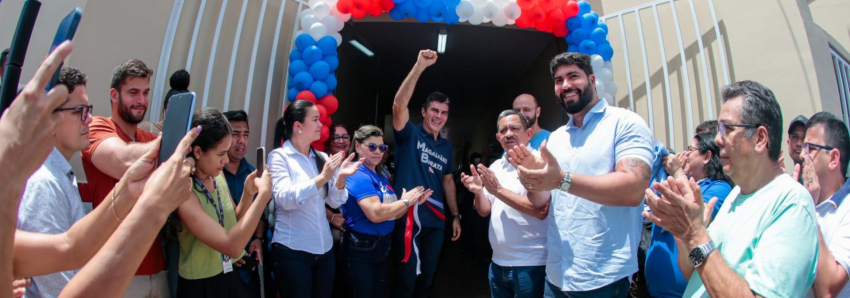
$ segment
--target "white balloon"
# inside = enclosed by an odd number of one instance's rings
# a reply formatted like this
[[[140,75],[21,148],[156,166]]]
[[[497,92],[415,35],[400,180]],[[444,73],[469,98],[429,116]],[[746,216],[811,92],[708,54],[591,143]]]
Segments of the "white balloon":
[[[507,23],[505,24],[509,25],[513,25],[515,24],[515,20],[507,19]]]
[[[614,99],[611,95],[607,94],[604,94],[602,98],[608,102],[608,104],[612,106],[616,106],[616,102],[615,104]]]
[[[463,17],[459,18],[459,22],[458,20],[459,23],[468,22],[468,19],[466,18],[461,18]]]
[[[609,69],[613,74],[613,66],[611,61],[605,61],[604,64],[604,68]]]
[[[351,14],[343,14],[339,12],[335,6],[334,6],[332,10],[331,11],[331,15],[335,16],[341,23],[347,22],[351,17]]]
[[[491,20],[485,17],[484,19],[483,17],[482,23],[487,23],[491,22]]]
[[[595,65],[591,63],[591,67],[593,72],[596,76],[596,80],[599,81],[603,81],[603,79],[601,76],[601,74],[604,69],[603,67],[598,67]]]
[[[490,0],[498,7],[505,7],[509,2],[509,0]]]
[[[606,83],[606,93],[612,96],[616,96],[617,90],[617,84],[612,81],[608,81],[610,82]]]
[[[484,18],[481,11],[479,10],[475,10],[475,11],[468,19],[469,23],[473,25],[479,25],[482,23]]]
[[[597,54],[593,54],[595,55],[591,55],[591,64],[595,72],[597,69],[601,69],[604,68],[604,62],[603,58],[599,55]]]
[[[338,0],[321,0],[326,3],[330,6],[330,7],[335,8],[337,3],[338,3]]]
[[[329,36],[333,37],[336,41],[337,42],[337,46],[340,46],[342,42],[342,37],[340,33],[336,32],[332,33]]]
[[[595,87],[597,95],[600,95],[605,94],[605,82],[604,84],[602,80],[596,80]]]
[[[324,18],[330,14],[330,9],[331,7],[327,4],[323,2],[320,2],[312,6],[313,13],[317,19],[322,19]]]
[[[497,13],[492,20],[491,20],[494,25],[500,27],[504,26],[507,24],[507,20],[506,16],[502,13]]]
[[[305,15],[301,18],[301,22],[302,30],[309,30],[313,24],[318,23],[318,20],[314,15],[310,14],[309,15]]]
[[[324,25],[328,32],[337,32],[338,24],[338,20],[333,16],[329,15],[322,19],[321,23]]]
[[[307,15],[311,15],[313,14],[312,9],[310,9],[309,7],[301,11],[300,15],[303,17],[303,16]]]
[[[597,75],[597,76],[598,81],[600,79],[604,81],[607,81],[612,80],[613,77],[611,71],[607,69],[603,68]]]
[[[471,0],[471,1],[475,8],[480,8],[486,4],[487,2],[487,0]]]
[[[494,19],[495,17],[499,12],[499,8],[492,2],[488,2],[481,7],[482,15],[487,19]]]
[[[456,8],[456,12],[461,19],[468,19],[472,16],[476,9],[475,8],[471,2],[466,0],[464,0],[460,2]]]
[[[316,4],[320,2],[324,2],[321,0],[309,0],[308,2],[308,6],[311,7],[312,7]]]
[[[310,36],[314,38],[315,40],[319,40],[322,37],[326,36],[328,32],[323,23],[317,22],[310,26],[309,32]]]
[[[509,2],[504,8],[504,13],[508,21],[513,21],[517,19],[521,16],[521,9],[519,5],[515,2]]]

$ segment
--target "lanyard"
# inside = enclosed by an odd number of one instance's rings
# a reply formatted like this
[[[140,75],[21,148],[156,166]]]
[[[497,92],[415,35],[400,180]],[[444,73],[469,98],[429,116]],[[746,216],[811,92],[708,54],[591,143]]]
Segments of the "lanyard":
[[[214,201],[210,192],[206,188],[203,183],[200,179],[193,175],[192,177],[199,186],[213,206],[217,216],[220,225],[224,228],[224,219],[223,208],[219,191],[215,178],[213,178],[213,182],[214,186],[217,196],[218,200],[218,204]],[[223,265],[225,262],[229,262],[229,257],[225,257],[225,254],[220,254]]]

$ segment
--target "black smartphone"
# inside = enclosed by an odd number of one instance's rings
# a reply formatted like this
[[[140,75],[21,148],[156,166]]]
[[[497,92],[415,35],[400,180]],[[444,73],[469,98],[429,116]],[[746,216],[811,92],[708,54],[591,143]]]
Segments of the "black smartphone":
[[[162,133],[162,140],[159,152],[159,165],[171,157],[182,139],[191,128],[196,97],[195,92],[188,92],[175,95],[171,97],[165,117]]]
[[[82,10],[78,7],[73,10],[63,19],[58,28],[49,52],[52,53],[59,45],[68,40],[72,40],[77,29],[82,16]],[[53,88],[57,84],[61,70],[63,64],[60,64],[53,75],[46,87],[46,92]]]
[[[256,252],[253,253],[244,255],[242,259],[240,260],[244,261],[244,264],[240,266],[243,268],[248,269],[252,269],[258,265],[258,261],[256,259]]]
[[[256,165],[257,171],[257,177],[262,177],[264,171],[265,163],[265,155],[266,157],[265,148],[263,147],[258,147],[257,150],[257,157],[256,161],[257,167]]]

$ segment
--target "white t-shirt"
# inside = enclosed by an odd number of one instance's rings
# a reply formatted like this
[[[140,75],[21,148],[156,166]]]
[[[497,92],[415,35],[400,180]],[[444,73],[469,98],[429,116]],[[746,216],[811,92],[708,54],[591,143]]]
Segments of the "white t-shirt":
[[[824,239],[826,245],[838,264],[842,266],[849,275],[850,273],[850,215],[850,202],[844,203],[847,197],[846,195],[839,198],[833,196],[817,205],[816,210],[817,222]],[[850,283],[847,283],[837,297],[850,297]],[[815,297],[811,289],[807,292],[807,297]]]
[[[489,239],[493,252],[493,263],[505,267],[530,266],[542,266],[546,264],[546,244],[547,222],[530,215],[525,214],[511,207],[484,189],[484,194],[491,204],[491,216],[489,228]],[[525,187],[520,183],[516,168],[503,157],[492,164],[489,169],[493,171],[502,187],[522,196],[527,194]]]

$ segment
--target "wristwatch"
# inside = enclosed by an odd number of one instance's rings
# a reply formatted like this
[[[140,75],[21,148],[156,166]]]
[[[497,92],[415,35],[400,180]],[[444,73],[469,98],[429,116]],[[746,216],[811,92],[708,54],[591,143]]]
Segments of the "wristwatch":
[[[560,191],[564,192],[568,192],[568,191],[571,187],[571,174],[570,172],[566,172],[566,174],[563,180],[561,182],[560,180],[559,187]]]
[[[454,219],[461,220],[462,217],[461,214],[457,214],[453,215]]]
[[[711,252],[712,253],[715,249],[714,242],[710,240],[709,242],[697,246],[690,250],[688,257],[688,259],[694,267],[698,267],[703,264]]]

